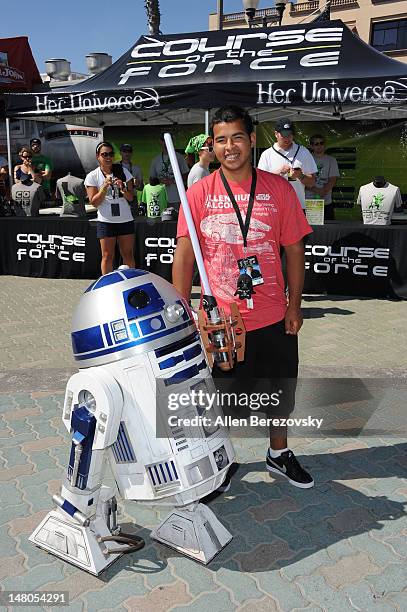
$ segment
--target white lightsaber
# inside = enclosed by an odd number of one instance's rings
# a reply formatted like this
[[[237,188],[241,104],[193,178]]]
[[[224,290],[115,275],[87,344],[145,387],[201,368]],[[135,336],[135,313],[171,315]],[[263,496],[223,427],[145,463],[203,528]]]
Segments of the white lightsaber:
[[[204,264],[201,250],[194,223],[190,207],[187,198],[183,180],[179,166],[171,135],[168,132],[163,135],[174,176],[183,210],[188,228],[191,241],[197,264],[201,280],[204,296],[212,296],[208,278]]]

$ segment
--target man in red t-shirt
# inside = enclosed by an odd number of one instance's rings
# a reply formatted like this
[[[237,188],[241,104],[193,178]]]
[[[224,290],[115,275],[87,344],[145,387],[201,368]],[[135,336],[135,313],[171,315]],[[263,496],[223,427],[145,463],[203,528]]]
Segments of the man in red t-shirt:
[[[276,175],[252,168],[251,155],[255,140],[252,121],[249,115],[240,107],[228,106],[218,110],[211,122],[215,154],[222,167],[191,187],[187,195],[202,251],[210,286],[219,306],[228,311],[230,302],[237,302],[247,330],[245,360],[234,368],[233,373],[223,373],[215,367],[213,375],[216,380],[231,376],[252,391],[254,379],[273,380],[281,395],[279,416],[286,416],[294,409],[296,380],[298,372],[298,348],[297,335],[302,325],[301,302],[304,277],[304,254],[303,237],[311,232],[295,192],[288,181]],[[266,466],[269,471],[283,475],[294,485],[303,488],[311,488],[314,482],[310,474],[303,469],[287,444],[287,429],[282,426],[270,429],[270,447],[267,452]],[[194,256],[184,215],[181,208],[178,224],[177,236],[178,240],[173,265],[173,283],[186,299],[190,298],[193,272]],[[252,278],[254,292],[251,299],[240,299],[236,294],[239,277],[247,282],[248,276]],[[285,249],[287,265],[288,301],[286,295],[280,255],[280,246]],[[227,479],[221,487],[226,491],[230,483]],[[248,214],[251,219],[247,230],[246,218]]]

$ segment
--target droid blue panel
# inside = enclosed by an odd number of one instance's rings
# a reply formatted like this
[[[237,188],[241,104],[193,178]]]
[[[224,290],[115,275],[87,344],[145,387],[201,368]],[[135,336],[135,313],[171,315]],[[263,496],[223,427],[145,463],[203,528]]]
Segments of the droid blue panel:
[[[147,315],[162,311],[164,307],[164,301],[152,283],[148,283],[122,292],[126,311],[129,320],[144,317]]]
[[[117,463],[132,463],[136,462],[135,454],[129,438],[125,424],[121,421],[119,428],[118,434],[116,442],[112,445],[112,449],[115,459]]]
[[[199,339],[199,335],[197,331],[183,339],[176,341],[161,348],[155,350],[155,354],[157,358],[159,358],[188,346],[194,343]]]
[[[129,279],[137,277],[148,274],[146,271],[137,269],[130,269],[126,270],[120,270],[120,274],[124,275],[127,279]]]
[[[101,331],[100,326],[96,326],[82,330],[72,332],[71,336],[73,351],[74,355],[87,352],[92,351],[99,349],[104,348],[104,343]]]
[[[176,303],[182,306],[184,310],[182,317],[184,321],[189,319],[190,317],[190,316],[187,309],[184,304],[181,300],[177,300]]]
[[[91,353],[83,354],[79,354],[74,352],[74,356],[77,361],[82,361],[122,351],[132,347],[141,345],[163,337],[169,335],[171,335],[189,326],[194,326],[194,322],[188,321],[170,329],[165,329],[144,337],[142,337],[137,340],[122,342],[114,346],[95,351]]]
[[[163,318],[159,315],[149,319],[141,320],[139,324],[143,336],[156,332],[166,327]]]
[[[171,385],[180,383],[182,381],[190,379],[199,374],[200,371],[206,368],[207,365],[204,359],[200,364],[196,364],[191,366],[190,367],[175,373],[174,375],[164,380],[165,386],[169,386]]]
[[[117,272],[114,272],[107,274],[98,279],[98,280],[94,285],[91,291],[120,282],[124,280],[122,276]]]

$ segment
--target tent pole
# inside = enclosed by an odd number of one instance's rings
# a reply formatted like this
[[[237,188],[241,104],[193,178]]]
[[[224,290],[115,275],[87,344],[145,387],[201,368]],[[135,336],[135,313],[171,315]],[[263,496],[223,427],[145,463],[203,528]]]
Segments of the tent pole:
[[[6,121],[6,129],[7,147],[7,151],[8,163],[10,182],[10,190],[13,183],[13,172],[12,168],[11,149],[10,128],[10,120],[7,116]]]
[[[209,110],[206,110],[205,113],[205,134],[209,134]]]
[[[253,163],[254,167],[257,167],[257,132],[258,118],[256,115],[256,119],[254,122],[254,130],[256,138],[254,147],[253,152]]]

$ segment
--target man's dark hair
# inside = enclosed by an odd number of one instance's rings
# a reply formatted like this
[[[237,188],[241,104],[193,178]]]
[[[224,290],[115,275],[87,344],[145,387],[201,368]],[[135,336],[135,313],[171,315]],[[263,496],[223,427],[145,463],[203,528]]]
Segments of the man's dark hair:
[[[314,134],[309,138],[310,145],[313,145],[315,141],[316,140],[320,140],[324,142],[325,144],[325,138],[323,135],[319,134]]]
[[[231,105],[227,105],[217,110],[212,119],[210,129],[210,133],[213,138],[213,131],[214,125],[221,123],[230,123],[240,120],[244,123],[245,130],[249,136],[254,130],[252,118],[250,116],[247,111],[240,107]]]

